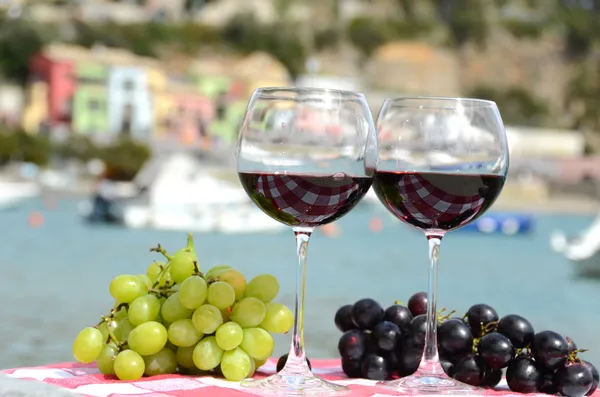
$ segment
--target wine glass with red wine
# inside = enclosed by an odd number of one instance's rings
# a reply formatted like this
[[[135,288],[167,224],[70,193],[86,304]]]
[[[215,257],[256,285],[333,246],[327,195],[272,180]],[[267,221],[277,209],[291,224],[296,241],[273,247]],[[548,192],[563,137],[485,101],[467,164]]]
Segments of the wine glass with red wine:
[[[419,368],[413,375],[379,384],[410,395],[431,394],[478,393],[478,389],[454,380],[446,375],[441,367],[437,345],[437,323],[436,308],[438,273],[438,259],[441,241],[447,232],[457,229],[475,220],[487,211],[499,195],[504,185],[509,163],[508,145],[502,120],[495,102],[475,99],[420,97],[410,98],[392,98],[385,101],[377,119],[378,139],[378,163],[373,185],[374,191],[387,210],[404,223],[424,232],[428,242],[430,262],[426,334],[424,344],[416,347],[424,350]]]
[[[285,366],[279,373],[263,379],[242,381],[242,385],[246,391],[254,394],[292,396],[345,394],[349,388],[322,380],[313,374],[307,365],[304,343],[304,311],[307,250],[311,234],[315,228],[336,221],[353,209],[371,188],[377,160],[377,146],[376,131],[370,110],[363,94],[345,91],[311,88],[260,88],[253,93],[246,110],[239,137],[236,156],[239,179],[250,198],[265,214],[291,228],[295,236],[298,257],[295,317],[291,347]]]

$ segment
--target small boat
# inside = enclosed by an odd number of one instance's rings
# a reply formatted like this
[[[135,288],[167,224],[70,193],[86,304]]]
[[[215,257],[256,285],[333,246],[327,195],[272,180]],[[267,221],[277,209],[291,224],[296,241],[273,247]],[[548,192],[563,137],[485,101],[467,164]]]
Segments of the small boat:
[[[231,234],[260,232],[264,233],[281,231],[287,229],[284,225],[270,218],[254,205],[244,190],[239,184],[218,179],[210,172],[206,170],[206,166],[191,154],[179,153],[170,156],[159,164],[155,164],[151,171],[141,171],[145,176],[136,179],[138,185],[147,186],[144,194],[132,200],[124,201],[122,206],[124,226],[132,228],[148,228],[194,232],[215,232]]]
[[[552,250],[564,256],[573,266],[576,276],[581,277],[600,278],[600,212],[590,226],[581,232],[574,236],[567,236],[563,231],[557,230],[553,231],[550,236],[550,246]]]
[[[473,222],[458,229],[459,232],[477,232],[485,234],[501,234],[507,236],[513,236],[531,233],[534,229],[534,217],[530,215],[521,213],[514,213],[494,212],[482,216]]]
[[[41,190],[38,184],[34,182],[12,181],[0,180],[0,210],[10,209],[13,208],[25,200],[39,196]]]

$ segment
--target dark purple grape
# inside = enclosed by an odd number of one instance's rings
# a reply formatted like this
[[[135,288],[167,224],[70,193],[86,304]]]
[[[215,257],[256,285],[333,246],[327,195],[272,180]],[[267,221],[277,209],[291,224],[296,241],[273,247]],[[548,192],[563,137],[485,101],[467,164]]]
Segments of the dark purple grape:
[[[526,356],[519,356],[512,361],[508,366],[506,372],[506,379],[510,390],[520,393],[532,393],[536,391],[542,383],[543,379],[543,373],[539,366],[530,358]]]
[[[438,337],[437,341],[440,354],[449,357],[460,356],[472,351],[473,343],[473,336],[468,325],[461,320],[449,319],[441,324],[438,328]]]
[[[546,371],[544,372],[554,371],[566,364],[569,352],[568,343],[563,336],[553,331],[541,331],[534,335],[531,345],[531,351],[535,361]]]
[[[490,323],[498,321],[498,315],[495,309],[490,306],[486,304],[477,304],[470,307],[466,314],[467,321],[471,329],[472,333],[474,337],[480,337],[483,333],[482,328],[487,326]]]
[[[399,341],[401,336],[401,332],[397,325],[388,321],[384,321],[376,325],[373,330],[371,334],[372,339],[375,346],[380,350],[388,352],[390,351],[394,351]]]
[[[392,305],[385,310],[384,315],[384,320],[391,322],[397,325],[401,331],[406,331],[413,317],[412,313],[410,311],[407,307],[400,305]]]
[[[504,335],[494,332],[483,336],[480,340],[477,346],[478,352],[479,354],[490,368],[497,369],[505,368],[515,355],[515,350],[510,340]]]
[[[410,324],[406,336],[413,341],[414,346],[420,346],[421,350],[424,347],[426,331],[427,324],[427,320],[426,315],[418,315],[413,318]]]
[[[518,315],[513,314],[507,315],[501,318],[497,326],[497,332],[509,338],[514,347],[517,349],[525,348],[530,344],[533,339],[534,333],[534,329],[531,323],[526,319]]]
[[[412,295],[409,299],[408,304],[408,308],[413,316],[413,317],[426,314],[427,310],[428,302],[428,298],[427,293],[423,292],[419,292]]]
[[[482,387],[493,388],[499,384],[502,378],[503,373],[501,369],[496,369],[486,366],[483,379],[481,385]]]
[[[449,376],[451,376],[451,372],[452,370],[453,364],[451,361],[443,359],[440,359],[440,363],[445,373]]]
[[[346,376],[350,378],[359,378],[362,376],[361,367],[361,360],[352,360],[342,359],[341,362],[342,369]]]
[[[380,304],[372,299],[368,298],[366,299],[361,299],[354,304],[352,310],[352,319],[357,328],[370,330],[382,320],[384,316],[384,311]]]
[[[587,367],[590,371],[592,375],[593,381],[592,385],[586,396],[590,396],[595,392],[598,387],[599,382],[600,378],[598,371],[594,365],[587,361],[582,361],[582,364]]]
[[[361,371],[362,377],[367,379],[374,380],[384,380],[389,379],[390,375],[390,369],[388,363],[383,356],[375,354],[369,354],[363,358],[361,365]]]
[[[398,367],[398,359],[395,351],[391,351],[393,352],[382,352],[380,353],[385,359],[387,361],[390,373],[397,371]]]
[[[461,382],[474,386],[480,386],[484,377],[486,367],[482,358],[476,355],[470,354],[459,360],[452,368],[452,377]]]
[[[354,330],[346,331],[341,337],[338,343],[338,349],[342,359],[351,360],[360,360],[366,352],[369,346],[369,341],[365,334],[360,330]]]
[[[553,373],[549,374],[544,374],[542,380],[541,384],[538,388],[538,391],[545,394],[557,394],[558,392],[553,382]]]
[[[592,386],[594,380],[590,370],[584,364],[575,363],[559,368],[553,376],[553,383],[556,389],[562,396],[569,397],[582,397],[586,395]]]
[[[578,349],[577,345],[576,344],[573,340],[573,339],[567,336],[565,338],[566,342],[567,340],[568,345],[569,353],[573,352]]]
[[[284,354],[279,358],[277,363],[276,366],[276,372],[278,372],[282,370],[287,362],[288,354]],[[308,358],[306,358],[307,362],[309,368],[312,369],[311,363]]]
[[[341,332],[345,332],[352,329],[356,328],[356,327],[352,319],[352,311],[353,305],[346,305],[339,308],[335,314],[334,322],[336,326]]]
[[[401,342],[396,349],[397,369],[399,376],[403,377],[414,374],[419,367],[423,354],[423,349],[422,345],[415,345],[411,339],[403,338]]]

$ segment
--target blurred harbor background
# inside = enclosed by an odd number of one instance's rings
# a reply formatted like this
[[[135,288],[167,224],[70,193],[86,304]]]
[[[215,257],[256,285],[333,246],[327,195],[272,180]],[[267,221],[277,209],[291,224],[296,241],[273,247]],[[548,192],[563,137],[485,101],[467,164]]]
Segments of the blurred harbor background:
[[[596,0],[186,0],[114,0],[56,1],[0,0],[0,223],[2,230],[0,293],[2,320],[0,369],[71,360],[70,344],[79,329],[93,322],[112,305],[107,286],[111,278],[122,273],[143,273],[153,258],[147,248],[160,242],[173,251],[183,245],[188,230],[196,233],[202,269],[226,262],[250,276],[268,272],[281,278],[283,302],[292,305],[295,263],[292,234],[253,207],[235,176],[234,145],[247,100],[253,89],[262,86],[317,86],[365,92],[375,115],[385,97],[401,95],[469,96],[496,100],[506,123],[512,161],[508,184],[489,215],[469,231],[451,233],[443,244],[440,305],[463,312],[473,303],[488,302],[501,312],[526,314],[539,329],[551,328],[573,338],[593,362],[600,363],[600,292],[597,279],[600,274],[600,220],[596,219],[600,201],[600,1]],[[335,357],[338,340],[332,317],[339,306],[369,295],[387,305],[426,288],[426,244],[422,236],[390,218],[371,195],[358,208],[325,233],[314,234],[309,260],[307,340],[309,357]],[[288,336],[278,339],[278,354],[287,349]]]

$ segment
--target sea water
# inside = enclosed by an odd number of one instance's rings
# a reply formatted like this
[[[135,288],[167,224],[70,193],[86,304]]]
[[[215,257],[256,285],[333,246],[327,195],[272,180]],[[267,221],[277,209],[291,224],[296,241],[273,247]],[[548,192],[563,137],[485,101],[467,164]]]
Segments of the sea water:
[[[95,324],[114,304],[108,292],[109,281],[116,275],[144,273],[148,264],[159,257],[148,250],[159,242],[169,250],[177,250],[185,244],[186,233],[148,230],[132,230],[116,227],[87,225],[78,218],[75,200],[60,201],[55,209],[46,209],[41,200],[33,200],[12,211],[0,213],[0,349],[0,369],[72,360],[71,342],[81,328]],[[549,235],[555,228],[574,234],[592,222],[591,217],[542,215],[536,217],[536,226],[532,235],[511,237],[452,232],[447,235],[442,244],[439,279],[439,305],[462,315],[472,303],[489,303],[501,314],[517,313],[529,318],[537,330],[551,329],[573,338],[580,348],[591,349],[583,356],[600,366],[600,283],[572,278],[572,264],[549,248]],[[308,355],[312,358],[336,357],[339,334],[332,322],[337,307],[365,297],[375,298],[385,306],[397,300],[405,302],[412,293],[427,289],[427,244],[423,235],[393,220],[378,206],[361,205],[339,222],[340,235],[332,238],[316,231],[311,240],[308,255],[306,338]],[[296,269],[295,246],[292,231],[274,234],[227,235],[212,233],[195,235],[201,268],[205,270],[217,264],[228,264],[237,268],[249,277],[263,273],[272,273],[282,282],[278,301],[291,306],[293,302]],[[276,336],[276,355],[282,354],[288,349],[290,335]],[[378,232],[370,231],[369,224],[375,216],[383,220],[383,229]],[[30,226],[31,213],[40,212],[35,218],[34,227]]]

